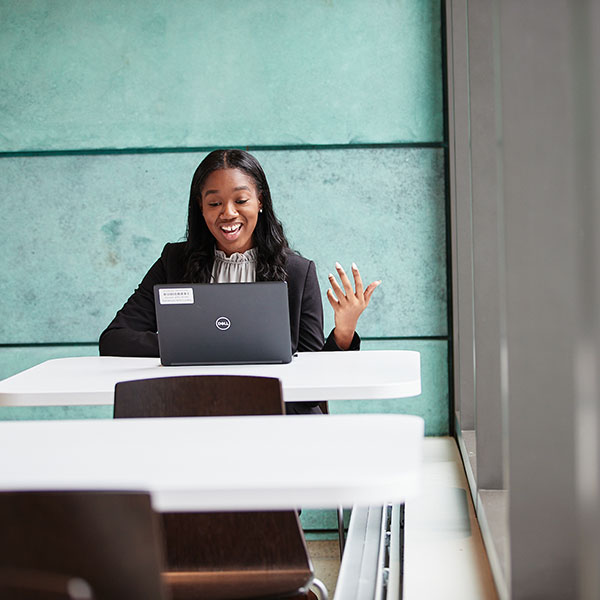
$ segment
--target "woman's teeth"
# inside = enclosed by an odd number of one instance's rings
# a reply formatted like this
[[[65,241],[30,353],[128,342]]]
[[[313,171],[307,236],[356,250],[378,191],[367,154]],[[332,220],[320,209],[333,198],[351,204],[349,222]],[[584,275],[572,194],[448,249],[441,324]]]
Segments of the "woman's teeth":
[[[235,232],[241,228],[241,224],[234,224],[236,225],[226,226],[222,226],[221,229],[226,233],[231,233]]]
[[[237,239],[240,233],[242,225],[243,224],[239,223],[232,225],[220,226],[225,238],[229,240],[233,240]]]

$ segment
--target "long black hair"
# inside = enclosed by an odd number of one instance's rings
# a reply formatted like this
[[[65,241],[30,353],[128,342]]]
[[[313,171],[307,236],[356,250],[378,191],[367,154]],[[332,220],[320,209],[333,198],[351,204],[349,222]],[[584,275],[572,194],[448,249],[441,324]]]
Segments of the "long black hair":
[[[239,169],[253,179],[262,208],[253,235],[253,240],[257,250],[256,281],[284,281],[287,275],[285,268],[286,252],[289,248],[281,223],[274,214],[269,186],[264,172],[258,161],[250,154],[241,150],[229,149],[227,150],[216,150],[208,154],[196,169],[191,183],[186,240],[186,256],[187,260],[185,276],[186,281],[205,283],[210,282],[214,258],[215,240],[205,222],[201,211],[202,193],[206,180],[212,172],[223,169]]]

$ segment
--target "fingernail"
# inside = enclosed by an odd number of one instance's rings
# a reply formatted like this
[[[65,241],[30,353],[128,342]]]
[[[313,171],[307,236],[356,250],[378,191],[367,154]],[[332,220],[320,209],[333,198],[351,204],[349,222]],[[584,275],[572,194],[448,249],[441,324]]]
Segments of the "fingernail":
[[[358,268],[355,262],[353,262],[352,265],[352,269],[357,270],[358,270]]]
[[[335,265],[336,269],[342,269],[342,267],[340,263],[338,262],[336,262]]]
[[[381,280],[377,280],[376,283],[378,287],[382,282]]]
[[[330,272],[328,276],[331,280],[333,277],[332,272],[331,274]]]

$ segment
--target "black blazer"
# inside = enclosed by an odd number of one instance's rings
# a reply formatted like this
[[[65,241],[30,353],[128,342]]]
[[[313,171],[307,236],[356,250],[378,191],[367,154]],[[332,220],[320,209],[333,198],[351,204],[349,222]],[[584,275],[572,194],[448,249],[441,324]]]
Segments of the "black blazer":
[[[150,269],[137,288],[100,337],[99,344],[100,355],[118,356],[158,357],[159,353],[153,289],[154,284],[179,283],[184,282],[185,258],[185,243],[166,244],[160,257]],[[331,332],[325,341],[323,333],[323,310],[315,263],[289,251],[286,264],[292,351],[340,351]],[[360,346],[360,339],[356,333],[349,350],[358,350]],[[288,412],[315,412],[307,410],[295,410],[288,404]],[[318,403],[301,403],[305,408],[314,407]]]

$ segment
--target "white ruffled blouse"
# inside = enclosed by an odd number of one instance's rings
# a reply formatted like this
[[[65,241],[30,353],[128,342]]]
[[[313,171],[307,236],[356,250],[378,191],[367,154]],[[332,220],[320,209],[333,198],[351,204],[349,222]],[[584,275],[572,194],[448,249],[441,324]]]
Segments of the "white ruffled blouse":
[[[228,258],[225,253],[215,248],[215,258],[212,271],[212,283],[244,283],[256,281],[256,272],[257,252],[257,248],[252,248],[243,253],[234,253]]]

